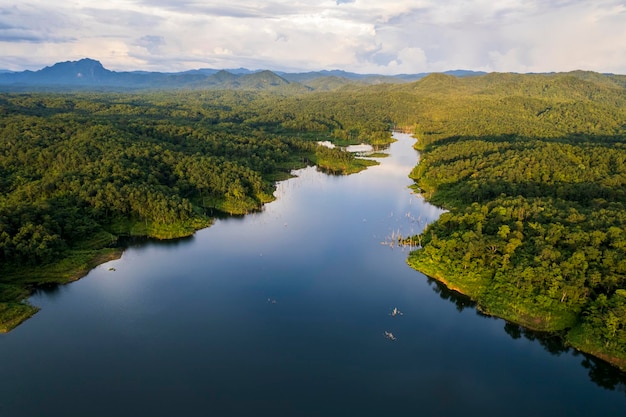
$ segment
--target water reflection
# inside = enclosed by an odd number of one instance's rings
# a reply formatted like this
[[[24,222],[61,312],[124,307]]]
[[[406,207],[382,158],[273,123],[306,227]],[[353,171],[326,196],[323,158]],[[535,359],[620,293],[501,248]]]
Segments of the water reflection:
[[[591,380],[598,385],[606,389],[618,391],[626,394],[626,375],[623,373],[616,373],[614,367],[599,359],[584,354],[584,360],[581,362],[582,366],[588,369]]]
[[[447,300],[455,304],[457,311],[461,312],[467,308],[472,308],[476,306],[476,303],[467,296],[460,293],[456,291],[450,289],[440,282],[432,278],[427,277],[427,281],[435,293],[439,295],[441,299]]]
[[[570,351],[569,347],[564,344],[562,336],[557,333],[553,333],[539,332],[528,329],[516,324],[505,321],[504,330],[512,339],[521,339],[522,337],[528,340],[539,343],[547,352],[557,356]]]
[[[383,152],[389,150],[390,146],[389,144],[377,145],[373,145],[362,143],[361,144],[344,146],[338,147],[345,151],[350,152],[360,157],[366,157],[374,153]],[[318,141],[317,143],[322,146],[332,149],[336,148],[336,145],[329,141]]]
[[[172,239],[163,240],[141,236],[122,236],[118,238],[116,247],[125,249],[126,248],[143,246],[147,244],[156,244],[161,245],[164,247],[169,247],[173,248],[192,244],[196,236],[194,235]]]
[[[600,359],[578,351],[570,347],[564,343],[563,335],[558,333],[550,333],[534,331],[513,323],[507,322],[503,320],[505,333],[515,340],[527,340],[539,344],[547,352],[554,356],[558,356],[566,353],[582,357],[581,365],[588,370],[588,374],[591,381],[603,388],[622,392],[626,395],[626,374],[615,367]],[[476,308],[476,303],[466,296],[456,291],[450,289],[437,280],[427,277],[427,281],[434,292],[438,294],[441,299],[449,301],[454,304],[459,313],[468,308]],[[487,318],[493,318],[482,313],[476,309],[477,315]]]
[[[63,286],[58,284],[44,284],[39,286],[35,289],[34,294],[44,295],[49,298],[53,299],[59,297],[61,294]]]
[[[300,177],[278,183],[275,201],[250,216],[225,219],[187,239],[170,242],[151,242],[128,249],[121,258],[94,270],[85,279],[52,292],[59,301],[36,295],[32,301],[43,311],[10,334],[0,336],[0,416],[87,416],[134,415],[167,416],[175,415],[370,416],[462,416],[479,412],[481,416],[623,416],[626,396],[597,386],[623,390],[623,383],[591,358],[580,367],[581,356],[565,352],[556,357],[544,353],[542,345],[558,353],[558,344],[527,340],[525,330],[508,325],[504,334],[501,319],[483,320],[471,301],[406,266],[406,251],[388,250],[379,243],[391,235],[417,233],[442,213],[409,191],[409,173],[417,158],[410,136],[393,143],[389,157],[381,159],[381,164],[353,176],[329,177],[309,168],[293,172]],[[388,316],[395,306],[405,313],[400,317]],[[398,337],[393,343],[383,336],[386,330]]]
[[[622,373],[613,366],[600,359],[575,350],[565,344],[562,335],[550,333],[532,331],[516,324],[506,322],[504,328],[505,332],[514,339],[519,339],[523,338],[540,344],[545,350],[553,355],[558,356],[564,353],[571,353],[575,356],[579,356],[583,357],[581,364],[584,368],[588,369],[588,373],[591,380],[602,388],[620,391],[626,394],[626,373]]]

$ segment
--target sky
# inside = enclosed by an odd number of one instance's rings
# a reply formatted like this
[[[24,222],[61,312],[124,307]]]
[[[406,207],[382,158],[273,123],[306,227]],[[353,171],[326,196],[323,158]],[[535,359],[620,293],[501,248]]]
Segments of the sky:
[[[90,58],[98,60],[108,69],[116,71],[139,70],[173,72],[202,68],[228,69],[233,68],[264,69],[293,72],[339,69],[364,74],[410,74],[461,69],[492,72],[550,72],[585,70],[626,74],[626,0],[264,0],[65,0],[0,0],[0,69],[19,71],[27,69],[36,70],[59,62]]]

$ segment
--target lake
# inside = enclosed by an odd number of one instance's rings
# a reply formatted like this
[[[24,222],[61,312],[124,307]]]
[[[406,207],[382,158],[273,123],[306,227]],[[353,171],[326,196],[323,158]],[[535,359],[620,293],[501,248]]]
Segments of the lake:
[[[406,265],[407,249],[388,245],[392,235],[417,233],[442,213],[410,191],[408,174],[418,159],[411,136],[398,133],[387,158],[379,158],[380,165],[350,176],[329,176],[310,167],[296,172],[297,177],[278,184],[277,199],[261,211],[244,217],[222,219],[188,239],[130,245],[120,259],[103,264],[75,283],[36,293],[30,300],[42,310],[9,334],[0,335],[0,417],[47,416],[387,416],[623,416],[626,411],[624,375],[598,361],[564,348],[556,339],[527,332],[502,320],[481,316],[465,298],[448,291]],[[394,333],[395,342],[385,337],[385,331]],[[394,307],[404,314],[391,316]]]

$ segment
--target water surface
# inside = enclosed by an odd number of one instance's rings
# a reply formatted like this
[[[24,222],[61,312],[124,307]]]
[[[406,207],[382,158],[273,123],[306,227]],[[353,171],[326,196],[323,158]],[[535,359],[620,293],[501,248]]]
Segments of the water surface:
[[[626,397],[619,373],[565,349],[553,339],[537,337],[501,320],[480,316],[466,299],[449,292],[406,265],[407,250],[386,245],[392,235],[417,233],[441,213],[407,188],[411,182],[407,176],[418,158],[409,135],[395,134],[399,141],[390,146],[390,157],[379,159],[380,165],[347,177],[329,176],[309,168],[297,172],[298,177],[279,184],[276,201],[267,205],[262,212],[239,218],[225,219],[187,239],[167,242],[151,242],[129,247],[121,259],[99,266],[81,281],[32,296],[31,302],[43,310],[9,334],[0,335],[0,417],[45,416],[388,416],[623,416],[626,409]],[[403,311],[403,316],[389,316],[394,306]],[[386,340],[384,331],[394,332],[397,341]]]

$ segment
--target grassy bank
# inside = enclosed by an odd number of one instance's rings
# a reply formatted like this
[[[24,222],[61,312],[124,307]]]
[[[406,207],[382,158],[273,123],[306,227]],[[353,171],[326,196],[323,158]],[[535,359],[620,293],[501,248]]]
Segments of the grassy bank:
[[[411,252],[406,262],[413,268],[445,285],[449,289],[467,296],[476,303],[476,308],[484,314],[500,318],[534,331],[549,332],[562,339],[565,344],[575,349],[601,359],[626,372],[626,355],[624,348],[625,341],[618,315],[612,315],[612,325],[606,326],[604,322],[590,324],[588,320],[581,318],[581,314],[564,306],[560,308],[546,307],[538,303],[530,302],[526,299],[504,295],[498,289],[491,286],[488,272],[482,271],[483,277],[476,271],[456,271],[447,268],[445,260],[434,259],[422,250]]]
[[[51,263],[41,266],[11,266],[3,265],[0,271],[3,277],[0,287],[0,332],[8,332],[37,312],[39,308],[30,304],[26,300],[36,288],[49,285],[60,285],[75,281],[84,276],[97,265],[119,258],[123,251],[118,248],[102,248],[100,249],[80,249],[68,251],[63,258]]]

